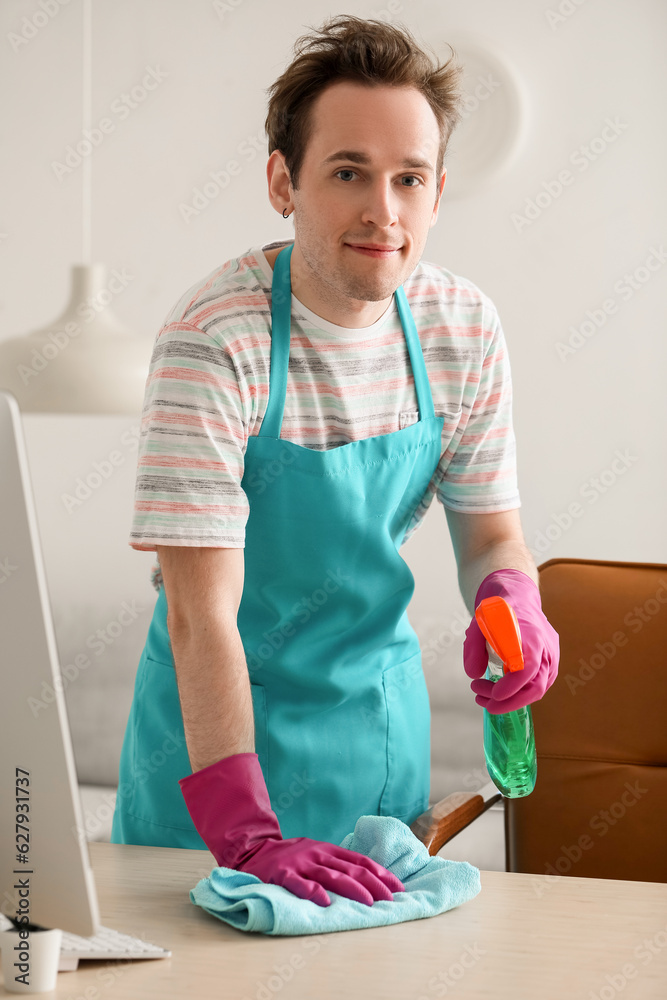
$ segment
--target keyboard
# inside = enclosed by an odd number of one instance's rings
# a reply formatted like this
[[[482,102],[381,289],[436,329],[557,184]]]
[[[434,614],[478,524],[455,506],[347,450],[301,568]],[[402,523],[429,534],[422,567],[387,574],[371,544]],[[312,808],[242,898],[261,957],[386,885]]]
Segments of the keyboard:
[[[171,952],[156,945],[107,927],[101,926],[97,934],[85,938],[63,930],[58,971],[75,971],[81,959],[150,959],[171,957]],[[0,913],[0,931],[12,929],[12,923],[4,914]]]
[[[58,971],[76,971],[80,959],[153,959],[170,957],[172,952],[133,936],[121,933],[113,929],[101,926],[98,933],[91,937],[83,937],[63,931]]]

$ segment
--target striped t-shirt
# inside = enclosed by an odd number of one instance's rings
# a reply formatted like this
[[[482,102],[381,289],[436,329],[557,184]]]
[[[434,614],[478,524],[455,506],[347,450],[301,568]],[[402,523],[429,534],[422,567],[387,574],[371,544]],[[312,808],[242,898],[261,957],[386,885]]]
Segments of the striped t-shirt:
[[[241,485],[247,438],[258,434],[269,396],[272,269],[262,251],[289,244],[279,240],[228,261],[187,290],[171,310],[156,337],[145,390],[130,546],[154,552],[157,544],[243,548],[250,503]],[[517,482],[510,362],[495,304],[472,283],[439,265],[421,261],[403,285],[417,330],[428,374],[436,416],[444,416],[440,462],[403,538],[407,542],[422,520],[435,494],[444,507],[466,512],[497,512],[521,507]],[[281,438],[315,450],[331,449],[355,440],[392,433],[416,421],[419,417],[412,367],[394,296],[384,314],[371,326],[355,329],[336,326],[307,309],[293,294],[289,364]],[[152,571],[153,585],[159,589],[161,576],[158,563]]]

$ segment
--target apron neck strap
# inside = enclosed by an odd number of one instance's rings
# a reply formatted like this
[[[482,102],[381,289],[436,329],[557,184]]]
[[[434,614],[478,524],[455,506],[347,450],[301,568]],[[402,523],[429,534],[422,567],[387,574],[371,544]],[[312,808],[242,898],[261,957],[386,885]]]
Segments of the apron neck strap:
[[[294,243],[281,249],[275,259],[273,271],[271,307],[271,344],[269,398],[266,412],[259,431],[259,435],[280,438],[286,396],[291,324],[291,273],[290,264]],[[407,343],[415,384],[420,420],[434,417],[434,406],[426,368],[417,331],[403,287],[399,286],[395,293],[397,308]]]

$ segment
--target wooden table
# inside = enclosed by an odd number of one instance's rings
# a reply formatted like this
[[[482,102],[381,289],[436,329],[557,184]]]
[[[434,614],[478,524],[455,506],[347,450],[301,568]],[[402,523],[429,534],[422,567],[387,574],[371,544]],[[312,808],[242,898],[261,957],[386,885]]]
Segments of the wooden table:
[[[93,843],[89,845],[103,924],[146,939],[173,951],[170,959],[119,962],[83,961],[75,972],[60,972],[57,990],[44,996],[91,1000],[211,998],[237,1000],[430,1000],[442,996],[524,1000],[636,1000],[667,999],[667,888],[665,884],[481,871],[482,892],[473,900],[440,916],[383,927],[300,937],[276,937],[235,930],[189,902],[189,890],[212,869],[214,861],[209,852]]]

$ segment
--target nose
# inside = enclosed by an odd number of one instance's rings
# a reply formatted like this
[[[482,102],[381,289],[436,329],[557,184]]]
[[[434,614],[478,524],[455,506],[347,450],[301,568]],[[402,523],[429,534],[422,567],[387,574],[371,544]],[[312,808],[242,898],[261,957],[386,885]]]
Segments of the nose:
[[[398,220],[398,203],[396,194],[392,189],[391,181],[379,180],[372,183],[365,193],[362,220],[364,224],[368,224],[378,229],[383,229],[396,224]]]

